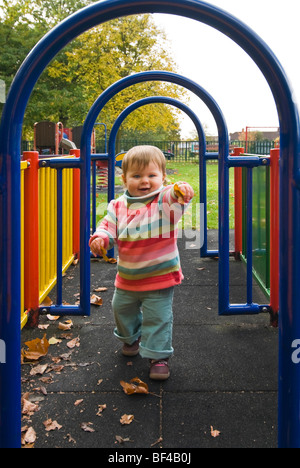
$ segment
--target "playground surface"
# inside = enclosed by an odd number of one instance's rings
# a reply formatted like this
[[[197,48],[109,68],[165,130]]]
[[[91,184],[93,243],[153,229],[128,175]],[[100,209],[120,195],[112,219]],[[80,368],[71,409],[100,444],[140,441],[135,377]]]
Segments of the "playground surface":
[[[138,357],[126,358],[121,353],[121,345],[112,334],[114,325],[111,306],[116,265],[106,263],[102,260],[91,261],[91,294],[102,296],[103,306],[91,305],[91,317],[62,317],[53,322],[41,315],[40,325],[49,325],[47,329],[23,329],[22,344],[46,334],[48,341],[53,337],[62,341],[51,345],[47,354],[37,363],[47,367],[42,374],[30,375],[37,364],[23,364],[22,369],[22,393],[38,406],[29,419],[22,420],[22,426],[32,427],[36,433],[35,448],[105,448],[118,450],[140,448],[165,449],[218,448],[277,448],[277,418],[278,330],[270,327],[268,314],[250,316],[218,317],[218,263],[215,259],[199,259],[199,250],[190,249],[193,239],[182,238],[178,241],[185,280],[175,291],[174,308],[174,356],[171,361],[171,378],[164,383],[151,381],[148,376],[148,362]],[[245,301],[245,265],[230,259],[231,303],[237,303]],[[79,265],[69,268],[64,279],[64,300],[73,304],[79,291]],[[126,395],[120,384],[121,380],[128,382],[136,377],[148,384],[150,393],[145,395]],[[255,283],[254,288],[254,300],[261,304],[266,303],[266,298]],[[71,318],[73,324],[70,330],[59,330],[58,325]],[[215,248],[216,232],[210,232],[208,248]],[[131,424],[121,424],[122,415],[134,415]],[[59,423],[55,430],[46,430],[50,419]],[[76,338],[75,347],[68,348],[70,341]],[[98,287],[107,288],[105,292],[94,292]]]

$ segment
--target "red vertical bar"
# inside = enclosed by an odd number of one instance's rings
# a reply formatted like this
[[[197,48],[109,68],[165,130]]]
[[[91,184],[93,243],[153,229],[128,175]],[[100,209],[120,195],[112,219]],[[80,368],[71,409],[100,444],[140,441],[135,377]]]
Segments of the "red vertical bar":
[[[79,259],[80,249],[80,169],[73,169],[73,252]],[[80,149],[73,149],[75,150],[70,150],[70,154],[76,157],[80,157]]]
[[[242,242],[243,236],[242,227],[242,212],[243,208],[242,203],[242,168],[234,168],[234,176],[235,198],[235,256],[238,260],[242,251]],[[244,148],[240,147],[234,149],[232,156],[239,156],[244,153]]]
[[[35,326],[38,322],[39,310],[39,184],[38,180],[39,158],[39,153],[35,151],[33,152],[24,152],[22,159],[28,161],[30,165],[24,174],[24,302],[25,308],[29,311],[27,323],[31,326]]]
[[[275,327],[278,322],[279,300],[279,171],[280,148],[271,149],[270,156],[270,232],[270,305],[272,312],[272,323]]]

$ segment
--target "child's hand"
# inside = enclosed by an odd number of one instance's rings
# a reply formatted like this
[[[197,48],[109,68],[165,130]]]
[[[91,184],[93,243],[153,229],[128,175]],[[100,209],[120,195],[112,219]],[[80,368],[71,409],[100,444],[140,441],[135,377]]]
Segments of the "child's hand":
[[[183,202],[183,204],[188,203],[191,201],[194,196],[194,191],[192,187],[189,184],[185,183],[181,183],[179,184],[175,184],[174,190],[175,188],[175,194],[178,199],[179,203]]]
[[[96,258],[97,255],[101,256],[102,254],[102,249],[106,248],[105,247],[105,243],[103,238],[97,237],[99,238],[95,238],[91,243],[90,241],[90,247],[93,254]]]

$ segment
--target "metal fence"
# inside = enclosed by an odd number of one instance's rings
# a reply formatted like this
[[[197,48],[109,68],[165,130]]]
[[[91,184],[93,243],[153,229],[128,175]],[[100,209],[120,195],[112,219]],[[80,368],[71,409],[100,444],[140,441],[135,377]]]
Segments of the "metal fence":
[[[178,141],[128,140],[117,140],[116,150],[117,154],[123,152],[127,151],[134,146],[141,145],[149,145],[156,146],[162,150],[168,160],[178,162],[197,162],[199,159],[199,141]],[[230,145],[231,151],[235,147],[243,147],[246,152],[257,155],[269,155],[271,149],[275,147],[275,141],[264,140],[262,141],[232,141]],[[207,152],[218,152],[218,139],[214,139],[206,141],[207,148]],[[96,143],[96,153],[105,153],[105,140],[98,140]],[[29,151],[33,150],[33,141],[22,141],[22,151]]]

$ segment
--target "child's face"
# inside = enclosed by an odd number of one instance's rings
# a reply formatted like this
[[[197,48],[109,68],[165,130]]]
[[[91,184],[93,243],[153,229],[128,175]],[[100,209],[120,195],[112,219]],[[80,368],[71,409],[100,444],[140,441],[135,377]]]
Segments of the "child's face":
[[[164,181],[166,176],[155,163],[151,162],[149,165],[142,169],[137,167],[133,167],[128,169],[126,176],[122,175],[123,180],[129,193],[133,197],[138,197],[142,196],[147,195],[159,189],[162,185]]]

